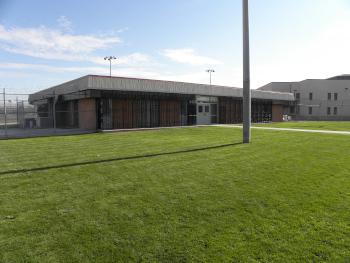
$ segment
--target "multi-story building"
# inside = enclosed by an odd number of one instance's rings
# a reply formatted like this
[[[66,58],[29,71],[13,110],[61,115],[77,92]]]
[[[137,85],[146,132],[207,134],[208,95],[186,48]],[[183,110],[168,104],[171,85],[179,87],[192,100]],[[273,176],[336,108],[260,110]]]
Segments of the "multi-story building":
[[[342,75],[326,79],[309,79],[298,82],[272,82],[258,89],[262,91],[270,91],[279,92],[294,93],[296,101],[291,104],[288,114],[295,120],[323,120],[346,121],[350,120],[350,75]]]

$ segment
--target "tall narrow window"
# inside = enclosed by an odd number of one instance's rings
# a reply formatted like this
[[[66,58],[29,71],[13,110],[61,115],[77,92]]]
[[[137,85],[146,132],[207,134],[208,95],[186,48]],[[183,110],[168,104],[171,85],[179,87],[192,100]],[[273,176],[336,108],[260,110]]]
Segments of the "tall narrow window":
[[[338,113],[338,108],[336,107],[334,107],[334,115],[337,115]]]
[[[311,107],[309,107],[309,115],[312,115],[313,113],[313,108]]]
[[[338,93],[334,93],[334,100],[337,101],[338,99]]]
[[[300,100],[300,93],[296,93],[296,100]]]
[[[327,115],[331,115],[331,107],[328,107],[327,110]]]
[[[330,93],[328,93],[328,100],[331,100],[332,98],[332,94]]]
[[[290,112],[291,114],[295,114],[295,106],[291,106],[290,108]]]
[[[313,100],[313,93],[309,93],[309,99],[310,101]]]

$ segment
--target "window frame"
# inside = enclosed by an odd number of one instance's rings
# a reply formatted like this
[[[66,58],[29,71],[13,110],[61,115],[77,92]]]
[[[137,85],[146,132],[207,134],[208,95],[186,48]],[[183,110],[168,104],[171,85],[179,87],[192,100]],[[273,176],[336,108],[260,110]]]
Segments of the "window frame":
[[[308,107],[308,111],[309,115],[313,115],[313,107]]]
[[[331,101],[332,99],[332,93],[328,93],[328,101]]]
[[[309,94],[309,100],[312,101],[313,99],[313,93],[311,91]]]
[[[203,113],[203,105],[198,105],[198,113]]]

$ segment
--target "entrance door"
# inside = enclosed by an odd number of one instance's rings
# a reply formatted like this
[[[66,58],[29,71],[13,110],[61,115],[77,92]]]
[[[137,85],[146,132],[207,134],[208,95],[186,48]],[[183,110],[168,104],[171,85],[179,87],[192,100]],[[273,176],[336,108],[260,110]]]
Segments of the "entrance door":
[[[210,104],[204,103],[198,103],[197,106],[197,125],[207,125],[211,124],[211,119]]]

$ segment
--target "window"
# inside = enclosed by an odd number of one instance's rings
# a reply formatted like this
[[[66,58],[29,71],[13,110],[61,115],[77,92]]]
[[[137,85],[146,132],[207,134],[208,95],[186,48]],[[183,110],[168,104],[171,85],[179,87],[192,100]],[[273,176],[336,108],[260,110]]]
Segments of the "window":
[[[309,99],[310,101],[313,100],[313,93],[309,93]]]
[[[291,106],[290,108],[290,112],[291,114],[295,114],[295,106]]]
[[[296,100],[300,100],[300,93],[296,93]]]
[[[212,123],[216,123],[218,122],[217,113],[218,109],[217,104],[211,104],[211,121]]]
[[[313,108],[311,107],[309,107],[309,115],[312,115],[313,113]]]
[[[331,108],[329,106],[327,109],[327,115],[331,115]]]
[[[205,113],[209,113],[210,109],[210,107],[209,106],[205,106]]]
[[[198,106],[198,112],[201,113],[203,112],[203,106]]]
[[[331,100],[332,98],[332,94],[330,93],[328,93],[328,100]]]
[[[337,115],[338,113],[338,108],[336,107],[334,107],[334,115]]]
[[[334,93],[334,100],[337,101],[338,99],[338,93]]]

